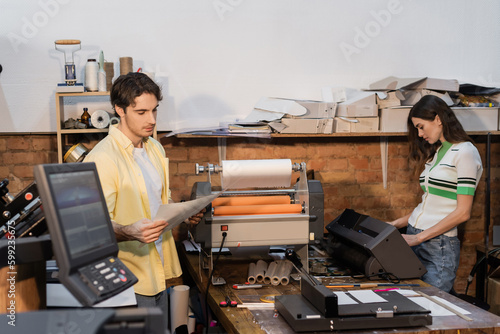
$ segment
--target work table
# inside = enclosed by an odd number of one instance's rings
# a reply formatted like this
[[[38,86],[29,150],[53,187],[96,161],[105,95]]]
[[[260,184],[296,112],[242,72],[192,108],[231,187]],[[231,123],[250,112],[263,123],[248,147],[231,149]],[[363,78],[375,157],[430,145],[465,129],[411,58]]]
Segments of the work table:
[[[227,281],[225,285],[209,286],[208,304],[219,322],[228,333],[241,333],[245,334],[264,333],[295,333],[285,320],[274,308],[258,309],[252,309],[236,307],[220,307],[219,303],[228,296],[239,303],[258,302],[261,296],[288,294],[300,294],[300,283],[292,279],[288,285],[265,285],[261,288],[236,290],[232,288],[233,284],[241,284],[245,282],[249,263],[258,259],[241,259],[233,258],[229,255],[220,255],[214,275],[222,276]],[[440,297],[470,312],[469,317],[474,320],[468,321],[456,316],[445,316],[433,317],[432,325],[403,328],[398,328],[396,332],[413,333],[457,333],[457,329],[475,332],[480,329],[484,333],[500,333],[500,317],[479,308],[427,284],[419,280],[406,280],[400,283],[419,284],[419,287],[411,287],[417,291],[421,291],[428,295]],[[208,270],[201,270],[201,276],[199,271],[200,265],[200,255],[185,252],[184,247],[179,246],[179,255],[185,271],[185,280],[189,277],[202,293],[205,294],[208,278]],[[323,278],[323,285],[346,282],[346,278]],[[376,333],[394,333],[394,328],[376,329]],[[359,331],[355,333],[373,333],[372,330]],[[350,287],[335,291],[356,289]],[[352,278],[347,278],[347,282],[354,282]],[[369,284],[377,281],[364,281]],[[342,331],[348,333],[353,331]]]

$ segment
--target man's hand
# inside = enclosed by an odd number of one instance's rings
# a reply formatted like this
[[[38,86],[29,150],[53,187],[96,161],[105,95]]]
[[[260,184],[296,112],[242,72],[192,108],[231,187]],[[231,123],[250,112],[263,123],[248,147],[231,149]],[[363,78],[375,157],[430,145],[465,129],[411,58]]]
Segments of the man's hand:
[[[197,225],[201,220],[204,214],[206,211],[205,207],[203,210],[198,213],[190,217],[186,220],[186,223],[192,225]]]
[[[163,231],[166,226],[168,226],[168,222],[164,220],[160,220],[152,221],[145,218],[138,221],[131,225],[126,226],[120,225],[113,221],[113,227],[118,241],[126,241],[137,240],[144,243],[149,243],[158,240]]]

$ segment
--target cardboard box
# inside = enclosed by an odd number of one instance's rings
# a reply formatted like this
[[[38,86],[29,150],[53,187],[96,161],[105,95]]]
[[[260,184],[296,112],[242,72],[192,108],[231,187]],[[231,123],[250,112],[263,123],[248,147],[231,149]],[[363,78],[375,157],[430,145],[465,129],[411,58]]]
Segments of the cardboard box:
[[[499,122],[499,108],[479,107],[452,107],[458,119],[462,125],[465,131],[497,131]]]
[[[344,102],[338,104],[336,116],[349,117],[374,117],[378,116],[378,107],[376,99],[376,92],[358,91],[354,95],[350,97]]]
[[[367,117],[353,118],[336,117],[334,120],[334,133],[349,132],[379,132],[379,117]]]
[[[324,119],[326,118],[319,119],[303,118],[281,118],[281,123],[286,127],[279,133],[288,134],[294,133],[301,134],[308,133],[312,134],[316,133],[321,134],[329,134],[333,133],[333,118]]]
[[[398,108],[385,108],[380,110],[380,132],[407,132],[407,121],[410,109],[410,107],[402,107]]]
[[[347,119],[343,117],[335,117],[334,119],[333,132],[336,133],[346,133],[351,132],[351,122]]]
[[[425,89],[441,91],[448,91],[459,92],[459,84],[457,80],[453,79],[441,79],[424,77],[416,78],[400,78],[391,76],[371,84],[369,86],[369,90],[402,90],[400,89],[408,90]]]
[[[388,91],[386,92],[376,92],[376,98],[377,104],[379,109],[382,109],[392,107],[396,107],[402,105],[402,100],[406,99],[401,91]]]
[[[499,108],[482,108],[460,107],[451,107],[463,127],[465,131],[497,131],[499,127]],[[407,132],[407,119],[411,108],[409,107],[401,108],[387,108],[381,110],[380,121],[380,132]]]
[[[488,278],[488,291],[487,302],[490,306],[489,312],[493,313],[500,316],[500,266],[492,272]]]

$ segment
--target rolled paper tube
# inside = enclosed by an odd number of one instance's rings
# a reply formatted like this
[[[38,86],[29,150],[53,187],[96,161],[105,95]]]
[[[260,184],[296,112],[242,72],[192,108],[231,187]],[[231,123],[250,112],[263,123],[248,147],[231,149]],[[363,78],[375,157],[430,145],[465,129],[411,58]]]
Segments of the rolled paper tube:
[[[302,212],[302,204],[276,204],[274,205],[257,205],[235,206],[224,206],[214,207],[213,216],[223,216],[246,215],[252,215],[275,214],[297,214]]]
[[[215,199],[212,203],[212,207],[221,206],[231,206],[254,205],[259,205],[282,204],[290,204],[290,197],[285,195],[286,196],[248,196],[226,197],[219,197]]]
[[[114,63],[112,62],[104,62],[104,70],[106,73],[106,87],[107,91],[110,91],[111,90],[114,74]]]
[[[179,285],[173,287],[170,296],[170,301],[175,307],[170,308],[170,319],[169,323],[171,327],[171,333],[174,333],[176,328],[182,325],[188,325],[189,303],[189,295],[190,287],[186,285]]]
[[[247,282],[251,284],[254,284],[256,281],[256,263],[250,263],[249,266],[248,271],[248,275]]]
[[[256,275],[257,282],[263,282],[265,273],[266,272],[268,268],[268,263],[263,260],[258,260],[256,264],[256,271],[255,275]]]
[[[191,311],[188,316],[188,333],[192,333],[195,332],[196,322],[196,317]]]
[[[120,62],[120,75],[128,74],[128,73],[133,71],[133,61],[132,57],[121,57],[119,58]]]
[[[289,260],[285,260],[284,263],[284,269],[282,273],[281,279],[281,283],[282,285],[286,285],[288,284],[290,280],[289,277],[293,269],[293,264]]]
[[[274,285],[279,285],[281,281],[281,278],[283,274],[284,266],[284,261],[282,260],[278,261],[277,262],[277,266],[274,273],[271,277],[271,284]]]
[[[274,261],[270,263],[264,277],[264,283],[266,284],[270,284],[273,276],[278,264],[276,261]]]

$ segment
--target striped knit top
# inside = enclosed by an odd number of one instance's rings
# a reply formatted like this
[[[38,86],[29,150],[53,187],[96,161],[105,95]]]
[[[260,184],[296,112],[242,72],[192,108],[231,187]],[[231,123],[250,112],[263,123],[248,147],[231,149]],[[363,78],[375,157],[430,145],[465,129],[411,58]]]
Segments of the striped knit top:
[[[483,170],[481,159],[477,148],[470,142],[465,142],[454,144],[447,142],[443,142],[442,146],[437,151],[432,160],[425,164],[425,167],[419,178],[420,184],[424,192],[421,203],[415,208],[410,217],[408,223],[416,228],[424,230],[433,226],[439,222],[457,208],[457,194],[473,196]],[[458,235],[456,227],[445,233],[449,237]]]

